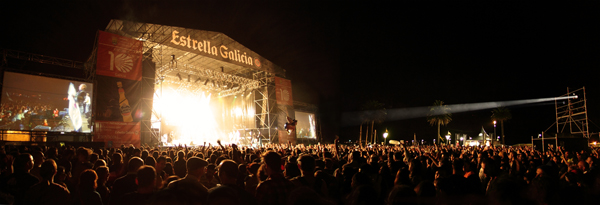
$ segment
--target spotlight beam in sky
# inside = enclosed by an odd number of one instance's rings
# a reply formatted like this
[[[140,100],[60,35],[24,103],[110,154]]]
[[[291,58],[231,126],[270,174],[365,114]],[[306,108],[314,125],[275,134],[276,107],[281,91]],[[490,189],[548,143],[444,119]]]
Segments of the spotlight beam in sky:
[[[521,100],[492,102],[474,103],[463,104],[447,105],[447,112],[452,113],[456,113],[489,109],[500,107],[506,107],[519,105],[530,104],[573,98],[577,99],[577,96],[566,96],[562,97],[545,98]],[[387,114],[384,121],[392,121],[425,117],[429,115],[438,115],[443,114],[444,110],[437,109],[431,112],[431,106],[425,107],[403,108],[386,110]],[[373,114],[375,111],[371,110],[369,111],[364,111],[344,113],[342,115],[342,126],[354,126],[362,124],[362,116]]]

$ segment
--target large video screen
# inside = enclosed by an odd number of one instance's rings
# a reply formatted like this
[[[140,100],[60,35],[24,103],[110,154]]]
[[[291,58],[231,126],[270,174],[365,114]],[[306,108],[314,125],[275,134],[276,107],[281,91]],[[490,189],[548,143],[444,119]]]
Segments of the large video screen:
[[[298,139],[299,138],[316,138],[316,125],[315,114],[312,113],[298,112],[299,111],[295,112],[295,118],[298,122],[296,126],[296,131]]]
[[[31,75],[11,72],[5,72],[2,89],[0,117],[0,130],[24,130],[43,131],[72,132],[91,133],[91,123],[93,92],[93,84],[89,83]]]

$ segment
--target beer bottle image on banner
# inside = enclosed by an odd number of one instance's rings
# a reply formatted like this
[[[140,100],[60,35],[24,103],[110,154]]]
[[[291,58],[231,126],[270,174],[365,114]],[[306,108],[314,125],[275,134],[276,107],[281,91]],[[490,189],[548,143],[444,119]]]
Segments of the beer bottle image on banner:
[[[118,89],[119,95],[120,96],[119,99],[120,111],[123,117],[123,121],[126,122],[132,122],[133,120],[131,113],[131,108],[128,101],[125,96],[125,92],[123,88],[122,87],[122,82],[117,82]]]

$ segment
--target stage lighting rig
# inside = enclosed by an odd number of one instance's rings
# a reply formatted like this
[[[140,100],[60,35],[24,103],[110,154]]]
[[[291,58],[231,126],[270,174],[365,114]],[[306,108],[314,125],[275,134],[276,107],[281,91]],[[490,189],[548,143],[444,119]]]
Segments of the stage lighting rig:
[[[181,74],[179,73],[176,75],[181,82],[182,79]]]
[[[207,78],[204,83],[205,87],[209,81],[209,79]]]

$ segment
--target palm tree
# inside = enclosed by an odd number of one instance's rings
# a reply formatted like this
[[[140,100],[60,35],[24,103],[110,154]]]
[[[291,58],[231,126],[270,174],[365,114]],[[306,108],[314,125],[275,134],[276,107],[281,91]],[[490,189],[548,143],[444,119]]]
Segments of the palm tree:
[[[366,102],[366,103],[362,105],[361,110],[363,110],[361,117],[363,121],[363,125],[365,122],[367,125],[367,129],[368,131],[369,122],[371,125],[371,130],[370,132],[372,136],[373,134],[374,124],[376,123],[380,123],[384,121],[387,114],[387,112],[384,107],[384,104],[374,100],[371,100]],[[365,144],[367,144],[369,139],[367,134],[365,141]],[[361,126],[362,128],[362,123]]]
[[[441,137],[440,132],[440,126],[449,124],[452,120],[451,116],[453,115],[449,112],[450,108],[445,105],[444,106],[444,102],[440,100],[436,100],[430,108],[430,111],[428,115],[427,120],[430,124],[432,126],[436,125],[437,123],[438,129],[438,139],[440,143],[445,140]]]
[[[510,110],[505,107],[499,107],[493,110],[492,111],[492,115],[491,117],[493,120],[500,121],[501,126],[502,144],[505,144],[505,139],[503,126],[503,122],[512,118],[512,116],[510,112]]]

